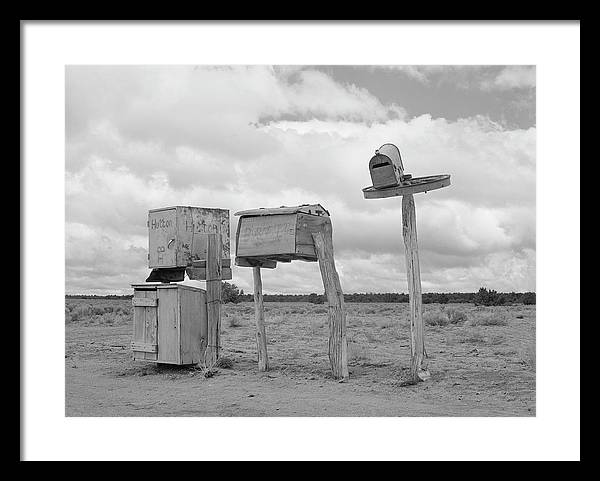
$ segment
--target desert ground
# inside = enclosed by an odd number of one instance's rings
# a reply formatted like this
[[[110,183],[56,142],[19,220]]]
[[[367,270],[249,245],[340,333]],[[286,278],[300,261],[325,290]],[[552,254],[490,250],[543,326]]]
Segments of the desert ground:
[[[347,303],[350,378],[341,384],[331,377],[327,353],[328,331],[326,306],[306,303],[264,303],[270,363],[270,371],[262,373],[257,372],[253,303],[225,304],[222,317],[221,364],[209,378],[200,367],[163,366],[133,360],[129,347],[132,331],[132,301],[121,299],[68,299],[65,306],[65,411],[67,416],[496,416],[536,416],[535,340],[536,314],[534,305],[484,307],[471,304],[428,304],[424,305],[425,341],[430,379],[415,385],[406,385],[410,357],[408,303]]]

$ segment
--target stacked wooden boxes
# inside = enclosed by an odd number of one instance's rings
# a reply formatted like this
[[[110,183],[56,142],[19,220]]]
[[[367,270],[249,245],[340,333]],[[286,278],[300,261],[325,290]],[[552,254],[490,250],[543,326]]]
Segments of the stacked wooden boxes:
[[[175,206],[151,210],[148,214],[148,230],[149,242],[148,265],[153,270],[146,283],[133,284],[133,339],[131,345],[134,359],[169,364],[195,364],[202,362],[209,338],[207,291],[198,286],[198,280],[218,281],[231,278],[229,220],[229,211],[225,209],[214,209],[184,206]],[[207,279],[207,257],[208,239],[211,234],[213,239],[220,239],[221,268],[215,279]],[[191,281],[175,282],[184,280],[185,272]]]

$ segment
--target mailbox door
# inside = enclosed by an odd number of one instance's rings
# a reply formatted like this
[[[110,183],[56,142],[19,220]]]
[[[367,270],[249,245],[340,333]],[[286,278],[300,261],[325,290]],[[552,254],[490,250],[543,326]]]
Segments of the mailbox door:
[[[158,294],[158,363],[181,364],[180,345],[180,330],[179,301],[177,293],[177,286],[164,288],[160,287],[157,288]]]
[[[181,360],[181,364],[194,364],[202,361],[208,335],[206,294],[204,290],[196,289],[180,286],[178,289],[179,294],[180,316]]]
[[[177,235],[176,208],[163,210],[150,211],[148,219],[149,239],[149,268],[166,267],[176,267]]]
[[[157,293],[155,288],[149,289],[135,289],[132,301],[133,307],[133,331],[132,346],[134,360],[142,360],[157,361],[157,355],[158,346],[157,337]]]
[[[377,162],[371,167],[371,175],[374,188],[383,188],[393,186],[398,184],[399,179],[395,168],[390,161],[383,161]]]

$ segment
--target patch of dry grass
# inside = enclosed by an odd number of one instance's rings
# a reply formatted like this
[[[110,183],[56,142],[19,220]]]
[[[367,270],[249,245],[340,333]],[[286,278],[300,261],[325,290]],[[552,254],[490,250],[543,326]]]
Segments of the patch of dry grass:
[[[226,316],[227,320],[228,326],[233,328],[240,327],[242,324],[241,320],[238,316],[234,315]]]
[[[520,349],[518,355],[522,362],[529,367],[532,371],[536,371],[536,349],[535,342],[532,342],[525,347]]]
[[[131,301],[127,299],[65,299],[65,323],[76,323],[84,326],[97,325],[122,325],[132,321],[132,310]]]
[[[447,307],[444,312],[448,318],[450,324],[458,324],[467,322],[469,319],[468,315],[464,311],[457,308],[451,307]]]
[[[423,316],[423,320],[426,325],[435,326],[445,326],[449,324],[449,320],[447,316],[443,312],[439,311],[434,311],[430,312],[426,312]]]
[[[370,361],[371,359],[370,354],[368,350],[364,345],[353,342],[348,342],[348,361],[351,362]]]
[[[465,325],[474,326],[504,326],[508,325],[508,320],[506,315],[504,312],[494,311],[485,311],[483,312],[479,312],[465,323]]]

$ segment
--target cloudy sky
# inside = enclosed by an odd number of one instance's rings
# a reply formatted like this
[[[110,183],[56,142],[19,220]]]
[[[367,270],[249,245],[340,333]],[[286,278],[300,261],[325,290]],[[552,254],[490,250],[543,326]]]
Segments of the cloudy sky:
[[[361,189],[371,185],[367,162],[382,143],[394,142],[401,151],[406,172],[416,176],[451,173],[452,186],[415,196],[423,291],[428,292],[474,291],[483,286],[504,291],[535,291],[536,150],[535,67],[519,66],[68,66],[65,71],[66,125],[66,293],[130,293],[129,285],[147,278],[147,210],[166,206],[181,205],[230,208],[232,234],[237,226],[236,210],[320,202],[332,215],[336,261],[344,292],[407,292],[400,198],[364,200]],[[294,261],[263,273],[265,293],[300,293],[323,292],[317,264]],[[251,269],[234,267],[234,284],[251,293]]]

